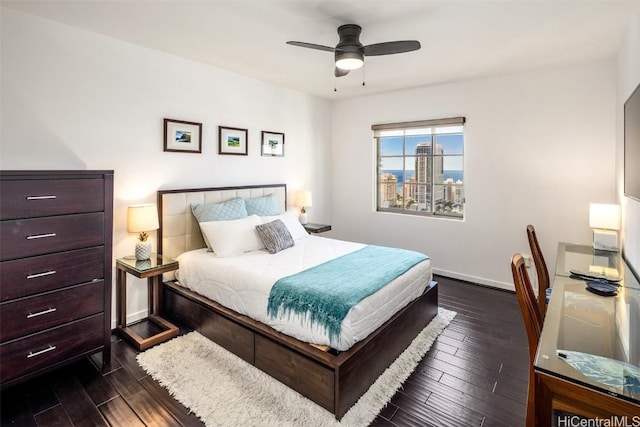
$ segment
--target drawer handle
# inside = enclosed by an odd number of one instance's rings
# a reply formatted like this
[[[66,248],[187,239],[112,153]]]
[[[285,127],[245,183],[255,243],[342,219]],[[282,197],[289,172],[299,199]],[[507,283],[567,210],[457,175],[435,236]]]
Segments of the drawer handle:
[[[42,196],[27,196],[26,199],[29,200],[39,200],[52,199],[56,199],[56,195],[46,195]]]
[[[42,238],[55,237],[56,235],[56,233],[45,233],[47,234],[31,235],[27,236],[26,239],[29,240],[38,239]]]
[[[34,313],[30,313],[26,316],[28,319],[46,314],[48,314],[56,311],[57,309],[52,307],[46,310],[40,312]]]
[[[56,349],[56,346],[49,345],[49,347],[45,349],[35,352],[31,352],[30,350],[29,354],[25,357],[27,357],[27,359],[46,353],[52,351]]]
[[[56,274],[56,272],[55,270],[51,270],[46,272],[40,273],[27,275],[26,278],[28,279],[32,279],[50,275]]]

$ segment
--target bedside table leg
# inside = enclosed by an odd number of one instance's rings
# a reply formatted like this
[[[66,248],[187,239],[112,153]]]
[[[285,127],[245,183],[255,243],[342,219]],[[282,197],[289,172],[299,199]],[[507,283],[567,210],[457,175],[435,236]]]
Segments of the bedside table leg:
[[[126,328],[126,271],[117,268],[116,275],[116,303],[117,311],[116,315],[117,321],[117,327]]]
[[[158,293],[159,291],[158,286],[159,278],[158,276],[148,277],[149,299],[149,315],[159,314],[159,302]]]
[[[163,291],[162,275],[156,277],[155,290],[155,298],[156,300],[155,313],[160,316],[162,315]]]
[[[148,315],[150,316],[155,313],[155,299],[154,278],[156,277],[150,277],[147,279],[148,291]]]

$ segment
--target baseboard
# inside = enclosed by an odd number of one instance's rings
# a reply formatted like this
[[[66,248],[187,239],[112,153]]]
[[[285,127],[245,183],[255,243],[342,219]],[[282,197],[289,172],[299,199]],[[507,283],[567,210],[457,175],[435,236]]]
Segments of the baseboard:
[[[473,276],[451,271],[443,270],[444,269],[433,268],[433,273],[439,275],[449,277],[455,279],[461,280],[475,284],[506,290],[514,292],[515,290],[514,285],[509,282],[501,282],[489,279]]]

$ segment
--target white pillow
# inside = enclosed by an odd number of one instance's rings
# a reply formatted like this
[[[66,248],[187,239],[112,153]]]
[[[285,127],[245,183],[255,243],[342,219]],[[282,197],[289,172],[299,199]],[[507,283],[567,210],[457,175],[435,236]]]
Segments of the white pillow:
[[[285,225],[289,231],[293,239],[296,240],[303,238],[309,237],[309,235],[302,225],[299,221],[296,214],[292,212],[288,211],[276,216],[265,216],[261,217],[264,224],[271,222],[279,218]]]
[[[218,257],[225,257],[239,255],[246,252],[253,251],[265,248],[255,228],[258,225],[262,224],[261,218],[256,215],[252,215],[240,219],[221,221],[215,221],[201,222],[200,225],[202,231],[211,245],[211,247]]]

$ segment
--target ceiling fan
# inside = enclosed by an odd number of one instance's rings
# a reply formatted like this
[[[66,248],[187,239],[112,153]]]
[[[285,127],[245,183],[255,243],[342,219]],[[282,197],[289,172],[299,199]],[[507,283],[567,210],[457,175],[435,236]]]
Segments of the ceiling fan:
[[[419,41],[413,40],[387,42],[372,44],[364,46],[360,43],[359,38],[362,29],[359,25],[353,24],[346,24],[338,27],[337,31],[339,36],[339,41],[335,48],[316,44],[296,41],[287,41],[286,43],[290,45],[320,50],[327,51],[335,53],[335,69],[334,74],[337,78],[348,74],[350,70],[354,70],[363,66],[364,60],[364,56],[376,56],[394,54],[408,52],[418,50],[421,46]]]

